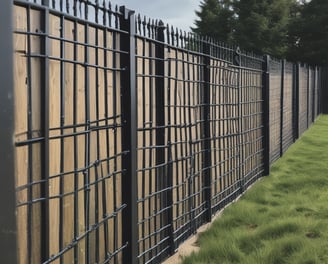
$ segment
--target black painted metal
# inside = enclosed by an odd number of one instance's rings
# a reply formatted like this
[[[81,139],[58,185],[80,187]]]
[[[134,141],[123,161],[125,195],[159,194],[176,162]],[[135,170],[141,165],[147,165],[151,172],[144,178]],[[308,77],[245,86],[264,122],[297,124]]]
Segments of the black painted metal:
[[[328,68],[326,67],[325,67],[321,69],[321,97],[321,111],[326,114],[328,113],[328,84],[327,86],[328,78]]]
[[[310,85],[310,68],[311,67],[307,66],[307,91],[306,98],[307,102],[306,115],[306,127],[307,129],[310,125],[309,113],[310,111],[310,89],[311,91],[310,87],[311,83]]]
[[[122,196],[123,202],[127,207],[123,213],[122,224],[122,234],[123,240],[128,242],[126,253],[123,256],[123,263],[137,263],[138,255],[138,219],[137,202],[138,198],[137,193],[137,116],[136,70],[135,49],[136,46],[135,39],[135,18],[134,11],[128,9],[124,6],[120,6],[120,11],[123,15],[123,19],[120,22],[120,28],[130,33],[127,35],[122,34],[120,40],[121,46],[121,50],[129,53],[121,57],[121,66],[124,70],[121,75],[122,99],[122,116],[124,124],[123,131],[123,150],[127,152],[122,161],[122,166],[126,168],[122,181]]]
[[[294,108],[293,114],[294,126],[293,124],[294,130],[294,143],[299,137],[299,92],[300,72],[300,66],[298,62],[295,66],[294,64],[294,71],[293,78],[294,76],[293,95],[293,103],[294,105],[293,110]]]
[[[264,170],[263,174],[265,175],[269,175],[270,171],[270,147],[269,149],[270,143],[270,126],[269,113],[270,109],[269,108],[270,88],[269,84],[270,86],[269,65],[269,61],[270,59],[268,55],[264,56],[263,69],[262,85],[263,87],[263,137],[263,148],[264,152],[263,156],[264,160]]]
[[[326,67],[325,67],[321,69],[321,92],[320,90],[321,96],[321,109],[322,113],[328,113],[328,88],[327,84],[328,78],[328,68]]]
[[[284,88],[285,70],[285,65],[286,61],[282,59],[281,63],[282,67],[281,68],[281,87],[280,106],[280,158],[283,154],[283,139],[284,117]]]
[[[1,169],[0,192],[0,246],[1,262],[6,263],[17,263],[16,240],[16,209],[15,205],[16,201],[15,194],[15,159],[13,138],[14,124],[14,100],[13,87],[14,83],[13,76],[13,62],[12,15],[12,1],[5,1],[1,3],[0,14],[0,21],[1,25],[0,30],[1,39],[0,44],[1,55],[0,66],[0,81],[1,85],[0,94],[0,123],[1,121],[0,137],[1,141],[0,146],[0,165]]]

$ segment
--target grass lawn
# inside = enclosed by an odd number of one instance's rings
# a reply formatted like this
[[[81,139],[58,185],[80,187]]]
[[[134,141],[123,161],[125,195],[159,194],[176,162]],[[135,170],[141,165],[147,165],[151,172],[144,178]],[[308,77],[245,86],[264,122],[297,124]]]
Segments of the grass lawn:
[[[317,121],[287,152],[287,153],[272,166],[270,176],[264,178],[253,186],[241,199],[224,210],[222,217],[218,218],[207,231],[201,234],[199,238],[200,251],[191,255],[183,260],[183,264],[200,263],[211,263],[215,264],[230,263],[255,264],[312,263],[328,263],[328,115],[322,115]]]

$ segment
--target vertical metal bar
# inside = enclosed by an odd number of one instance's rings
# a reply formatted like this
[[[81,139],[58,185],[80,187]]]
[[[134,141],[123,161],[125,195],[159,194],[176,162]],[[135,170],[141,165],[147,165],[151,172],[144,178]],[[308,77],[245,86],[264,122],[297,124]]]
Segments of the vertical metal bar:
[[[284,119],[283,121],[284,113],[284,83],[285,69],[285,65],[286,61],[282,59],[281,64],[282,65],[281,72],[281,88],[280,105],[280,158],[283,154],[283,133]]]
[[[157,29],[157,34],[156,39],[157,41],[155,51],[156,63],[155,67],[156,75],[156,147],[157,145],[156,154],[156,164],[159,170],[157,174],[159,186],[157,187],[159,191],[165,189],[165,193],[161,193],[161,208],[166,208],[166,212],[161,216],[161,227],[165,226],[172,222],[172,206],[167,202],[173,199],[169,199],[172,191],[167,191],[172,189],[172,180],[167,178],[172,177],[172,174],[169,174],[166,166],[164,166],[165,162],[165,151],[164,147],[165,143],[165,95],[164,62],[164,54],[165,50],[164,41],[164,32],[165,28],[164,24],[160,19]],[[163,236],[161,233],[161,240],[163,240],[165,236],[170,238],[166,241],[170,247],[170,251],[173,252],[174,250],[172,247],[174,246],[172,238],[173,238],[173,230],[167,229]],[[161,247],[165,248],[166,244]]]
[[[64,61],[65,55],[65,19],[62,14],[60,17],[60,36],[62,40],[60,42],[60,59],[61,57],[60,64],[60,88],[59,86],[60,92],[60,132],[61,136],[60,141],[60,174],[64,173],[64,162],[65,156],[64,145],[65,145],[63,136],[65,132],[63,128],[65,124],[65,90],[66,86],[65,81],[65,66],[66,66]],[[64,179],[63,175],[59,176],[60,188],[60,192],[61,196],[60,199],[59,222],[59,249],[62,250],[64,243],[64,226],[65,222],[64,215],[64,197],[62,196],[64,193]],[[63,263],[63,254],[60,257],[60,263]]]
[[[122,165],[125,171],[122,181],[122,202],[127,206],[122,214],[122,233],[123,241],[128,242],[127,248],[123,257],[123,263],[129,263],[133,264],[138,262],[138,229],[137,190],[137,104],[136,81],[136,60],[135,55],[136,51],[135,28],[135,16],[133,11],[121,6],[119,11],[123,14],[123,18],[120,21],[120,28],[128,33],[121,33],[120,36],[121,50],[129,53],[127,54],[121,54],[121,68],[125,70],[121,74],[122,100],[122,116],[124,124],[122,130],[122,143],[123,151],[129,152],[122,158]]]
[[[43,149],[43,157],[42,164],[43,178],[44,182],[42,188],[42,197],[46,198],[42,205],[42,216],[41,227],[42,231],[41,244],[41,257],[43,262],[49,259],[49,60],[48,56],[49,52],[49,37],[48,39],[49,31],[49,0],[43,0],[42,3],[46,8],[43,13],[42,21],[44,28],[43,28],[45,35],[44,40],[42,44],[42,52],[45,56],[41,68],[44,69],[44,73],[41,76],[41,82],[43,87],[42,92],[43,103],[42,107],[43,111],[42,116],[44,138]]]
[[[328,67],[325,67],[324,70],[323,77],[322,90],[321,88],[322,94],[322,112],[326,114],[328,114],[328,85],[327,87],[328,81]]]
[[[310,102],[309,98],[310,90],[310,67],[309,65],[305,66],[307,67],[307,95],[306,93],[307,99],[307,108],[306,115],[307,129],[309,126],[309,114]]]
[[[312,124],[315,120],[316,106],[315,96],[316,92],[317,81],[316,83],[317,77],[317,66],[315,66],[314,69],[313,73],[314,73],[313,81],[312,98]]]
[[[262,94],[263,110],[262,108],[263,116],[262,121],[263,129],[263,147],[264,173],[263,171],[264,175],[269,175],[270,171],[270,129],[269,110],[270,112],[269,106],[269,102],[270,80],[269,69],[270,71],[270,66],[269,61],[270,63],[270,58],[267,54],[263,57],[262,74]]]
[[[5,1],[1,4],[0,13],[0,22],[2,26],[0,28],[0,34],[2,38],[0,42],[0,50],[3,51],[1,60],[0,61],[0,81],[1,85],[0,94],[0,120],[1,124],[0,135],[0,165],[2,169],[2,179],[0,183],[0,246],[1,262],[6,263],[17,263],[16,232],[16,210],[15,206],[16,202],[15,195],[15,168],[13,136],[14,134],[14,100],[13,87],[14,83],[13,78],[13,28],[12,17],[13,1]]]
[[[90,162],[90,68],[89,64],[90,60],[90,53],[89,22],[84,27],[84,36],[86,45],[84,47],[85,70],[84,74],[85,92],[85,131],[87,131],[85,138],[85,166],[83,174],[84,176],[84,198],[85,226],[85,230],[90,230],[90,166],[89,168]],[[86,263],[90,263],[90,233],[86,234],[85,259]],[[86,3],[84,9],[85,7],[85,15],[87,21],[88,19],[88,3]]]
[[[78,136],[74,135],[74,174],[74,192],[75,190],[74,199],[74,237],[78,237],[79,233],[79,195],[78,191],[79,187],[79,172],[75,169],[78,168],[78,155],[80,155],[78,152]],[[73,123],[77,125],[77,116],[78,108],[77,110],[78,90],[78,75],[77,64],[78,63],[74,63],[73,74],[73,80],[74,78],[73,85],[74,92],[73,99]],[[74,62],[78,61],[78,48],[77,44],[78,38],[77,39],[78,33],[78,25],[76,19],[74,22],[74,45],[73,58]],[[74,264],[78,264],[78,244],[74,248]],[[76,7],[77,3],[75,1],[74,10],[74,16],[77,16],[77,9]],[[73,132],[74,134],[77,132],[77,128],[78,127],[74,126]]]
[[[210,88],[211,90],[210,78],[211,74],[210,69],[210,43],[204,39],[203,47],[204,61],[203,71],[204,77],[203,75],[204,81],[204,100],[203,104],[204,108],[203,116],[204,120],[204,129],[203,133],[204,147],[203,155],[204,187],[205,192],[204,195],[206,202],[207,211],[206,216],[206,221],[211,223],[212,217],[212,211],[211,200],[212,196],[211,191],[211,163],[212,165],[211,158],[211,145],[210,122]]]
[[[31,88],[32,84],[31,75],[32,77],[31,54],[31,35],[27,35],[27,52],[28,56],[27,61],[27,76],[28,74],[27,83],[27,92],[28,96],[27,101],[28,110],[27,129],[27,136],[30,140],[32,136],[32,109],[31,111],[32,105],[32,90]],[[31,229],[32,225],[32,203],[29,203],[27,207],[27,244],[28,256],[27,254],[28,263],[31,263],[32,258],[31,253],[32,255],[32,233]],[[27,178],[29,183],[33,183],[33,168],[32,151],[32,147],[30,144],[28,147],[28,174]],[[27,8],[27,31],[31,33],[31,9],[29,5]],[[28,201],[32,201],[32,186],[29,186],[27,193]]]
[[[293,65],[293,80],[294,78],[293,87],[293,131],[293,141],[295,142],[299,136],[299,65],[298,63]]]

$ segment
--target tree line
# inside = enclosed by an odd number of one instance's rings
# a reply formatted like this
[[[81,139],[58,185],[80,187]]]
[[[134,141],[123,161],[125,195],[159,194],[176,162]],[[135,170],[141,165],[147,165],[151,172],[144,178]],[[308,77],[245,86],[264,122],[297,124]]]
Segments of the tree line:
[[[286,58],[291,61],[297,61],[311,64],[324,65],[328,65],[328,51],[327,47],[328,35],[328,0],[203,0],[200,4],[200,10],[196,11],[197,18],[195,21],[195,26],[191,28],[193,32],[235,45],[247,50],[263,54],[268,54],[278,58]]]

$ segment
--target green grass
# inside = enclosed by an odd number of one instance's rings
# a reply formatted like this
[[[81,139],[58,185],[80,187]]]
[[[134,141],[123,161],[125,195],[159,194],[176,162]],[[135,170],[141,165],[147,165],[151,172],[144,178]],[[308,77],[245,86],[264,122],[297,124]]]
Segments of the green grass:
[[[297,264],[328,263],[328,115],[320,117],[314,125],[287,151],[285,155],[272,166],[270,175],[264,178],[253,186],[241,199],[224,210],[223,215],[212,224],[211,228],[199,236],[200,251],[185,258],[183,264],[207,263],[222,264],[226,263],[261,264],[276,264],[293,263]]]

